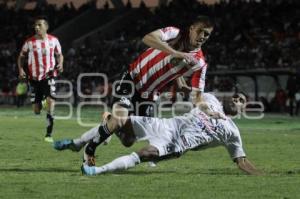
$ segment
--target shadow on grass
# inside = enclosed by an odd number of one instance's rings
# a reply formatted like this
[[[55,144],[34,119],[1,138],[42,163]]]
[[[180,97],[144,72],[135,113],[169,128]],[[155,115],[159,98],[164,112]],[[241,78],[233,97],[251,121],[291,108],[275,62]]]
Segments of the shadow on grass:
[[[0,172],[39,172],[37,173],[41,172],[52,173],[50,172],[57,173],[62,173],[66,172],[73,173],[78,173],[81,171],[78,169],[72,169],[56,168],[2,168],[1,167]]]
[[[180,175],[189,175],[193,176],[198,175],[208,175],[212,176],[216,175],[223,176],[242,176],[247,175],[241,172],[237,169],[226,168],[222,169],[199,169],[191,171],[183,170],[165,170],[167,169],[162,170],[162,169],[158,170],[155,168],[148,168],[150,169],[140,170],[131,170],[111,172],[103,175],[124,175],[141,176],[161,174],[164,175],[171,175],[175,174]],[[52,168],[1,168],[0,173],[15,172],[25,173],[29,172],[38,173],[71,173],[72,175],[81,173],[79,169]],[[274,170],[272,171],[266,171],[264,176],[289,176],[298,175],[300,174],[300,170],[294,170],[278,171]]]
[[[242,172],[237,169],[226,168],[222,169],[199,169],[191,171],[181,170],[155,170],[151,168],[152,169],[141,170],[137,170],[117,171],[112,173],[108,173],[104,175],[125,175],[142,176],[147,175],[164,174],[168,175],[170,174],[174,174],[188,176],[204,175],[213,176],[244,176],[248,174]],[[300,174],[300,170],[288,170],[284,171],[264,171],[264,175],[262,176],[289,176],[298,175]]]
[[[121,171],[117,171],[112,173],[108,173],[108,174],[125,175],[143,175],[162,174],[169,174],[188,175],[199,175],[197,174],[204,175],[244,175],[241,173],[238,172],[240,171],[233,169],[227,169],[229,168],[223,169],[215,169],[197,170],[192,171],[180,170],[155,170],[151,168],[150,168],[146,170],[133,170]]]

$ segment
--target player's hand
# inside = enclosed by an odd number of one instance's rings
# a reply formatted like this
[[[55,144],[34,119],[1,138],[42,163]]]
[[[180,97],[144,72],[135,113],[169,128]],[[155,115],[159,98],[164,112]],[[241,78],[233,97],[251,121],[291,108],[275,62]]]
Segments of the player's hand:
[[[214,119],[221,119],[226,120],[227,119],[225,115],[219,112],[211,111],[211,113],[210,111],[208,115]]]
[[[58,64],[56,67],[61,74],[63,71],[63,65],[62,64]]]
[[[177,52],[172,55],[176,58],[178,58],[184,60],[188,65],[193,66],[198,63],[198,61],[194,56],[192,53],[186,53],[178,51],[175,51]]]
[[[185,91],[191,91],[193,89],[191,87],[186,85],[182,85],[181,89]]]
[[[19,79],[22,80],[26,78],[26,72],[25,74],[24,70],[20,70],[19,73]]]
[[[196,59],[192,53],[186,53],[186,58],[185,59],[188,64],[192,66],[196,65],[198,62],[198,60]]]

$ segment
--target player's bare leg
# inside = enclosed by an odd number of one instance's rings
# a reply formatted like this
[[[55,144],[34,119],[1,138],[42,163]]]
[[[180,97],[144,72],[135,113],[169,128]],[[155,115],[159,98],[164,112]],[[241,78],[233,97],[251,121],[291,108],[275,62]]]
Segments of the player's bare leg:
[[[36,115],[39,115],[41,110],[41,103],[35,103],[32,105],[33,111]]]
[[[47,113],[46,118],[47,123],[46,132],[45,141],[49,142],[53,142],[52,134],[54,123],[54,114],[55,100],[50,97],[47,97],[46,100],[47,105],[46,108]]]
[[[159,150],[155,147],[151,145],[149,145],[145,147],[136,152],[131,153],[130,155],[122,156],[116,159],[109,163],[99,167],[94,166],[90,166],[85,164],[82,165],[81,170],[84,175],[94,175],[101,174],[109,172],[113,172],[119,170],[126,170],[134,167],[139,164],[143,162],[156,162],[164,160],[167,160],[180,157],[183,154],[177,152],[169,154],[162,156],[159,155]]]
[[[89,164],[88,160],[93,158],[95,155],[95,151],[98,145],[102,143],[115,132],[118,132],[125,124],[128,119],[128,109],[123,107],[118,104],[114,104],[112,114],[107,118],[107,122],[99,126],[98,133],[98,135],[91,140],[86,146],[84,152],[84,162],[88,164]]]
[[[60,151],[68,149],[72,151],[76,151],[77,152],[81,150],[84,146],[96,137],[97,137],[98,133],[98,130],[101,124],[100,124],[95,127],[94,127],[83,133],[80,137],[73,139],[64,139],[56,141],[55,141],[53,146],[54,148],[55,149]],[[111,115],[112,114],[108,112],[104,112],[102,116],[102,125],[105,124],[110,117]],[[107,141],[106,139],[104,143]]]
[[[136,152],[131,153],[130,155],[122,156],[116,159],[109,163],[99,167],[84,165],[81,167],[83,174],[88,175],[95,175],[120,170],[124,170],[129,169],[134,167],[142,162],[154,161],[159,159],[159,153],[158,149],[153,146],[149,145]]]

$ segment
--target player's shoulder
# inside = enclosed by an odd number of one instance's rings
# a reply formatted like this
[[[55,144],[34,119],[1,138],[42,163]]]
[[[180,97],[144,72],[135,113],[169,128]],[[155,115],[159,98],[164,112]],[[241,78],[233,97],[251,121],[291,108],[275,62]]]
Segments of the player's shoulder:
[[[196,49],[192,52],[194,52],[196,57],[199,58],[204,59],[204,57],[205,57],[203,52],[201,48],[197,48],[199,49]]]
[[[167,32],[171,32],[174,31],[179,32],[180,30],[180,29],[174,26],[168,26],[166,27],[160,29],[160,30],[165,33]]]
[[[55,36],[51,34],[47,34],[48,39],[53,40],[57,40],[59,39]]]
[[[208,100],[215,100],[219,101],[217,98],[214,94],[215,93],[211,93],[205,92],[204,94],[203,92],[203,97]]]
[[[25,43],[32,42],[34,42],[36,39],[34,35],[30,36],[25,39]]]

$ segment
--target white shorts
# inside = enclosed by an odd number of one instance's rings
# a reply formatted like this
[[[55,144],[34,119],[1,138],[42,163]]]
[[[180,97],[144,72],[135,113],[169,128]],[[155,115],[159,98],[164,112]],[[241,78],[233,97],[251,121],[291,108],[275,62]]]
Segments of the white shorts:
[[[182,141],[180,134],[180,122],[177,118],[167,119],[162,119],[149,117],[131,116],[130,115],[130,119],[137,139],[137,141],[145,140],[149,141],[149,144],[157,148],[159,152],[159,156],[163,156],[171,154],[181,154],[188,146],[184,139]]]

